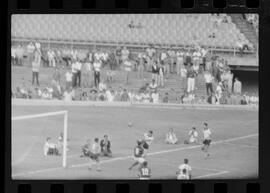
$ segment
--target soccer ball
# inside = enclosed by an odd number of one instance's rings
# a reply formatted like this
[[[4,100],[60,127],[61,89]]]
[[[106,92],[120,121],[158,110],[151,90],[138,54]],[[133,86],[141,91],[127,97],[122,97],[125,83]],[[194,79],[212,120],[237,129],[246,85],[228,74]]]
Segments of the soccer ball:
[[[129,128],[133,126],[132,122],[129,122],[128,125]]]

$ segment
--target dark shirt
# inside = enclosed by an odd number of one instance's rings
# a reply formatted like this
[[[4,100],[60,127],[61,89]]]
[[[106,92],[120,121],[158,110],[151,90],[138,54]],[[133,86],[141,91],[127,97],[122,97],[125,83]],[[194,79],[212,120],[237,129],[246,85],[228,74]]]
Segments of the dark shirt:
[[[110,150],[111,146],[111,142],[108,140],[107,139],[107,144],[103,138],[100,143],[101,151],[102,152],[111,152],[111,148]]]

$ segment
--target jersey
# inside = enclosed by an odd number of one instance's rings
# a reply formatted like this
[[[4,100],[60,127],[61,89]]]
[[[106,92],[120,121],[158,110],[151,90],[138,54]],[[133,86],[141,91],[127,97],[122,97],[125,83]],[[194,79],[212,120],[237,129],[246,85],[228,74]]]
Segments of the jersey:
[[[203,130],[204,141],[205,140],[211,140],[211,132],[209,128],[205,130]]]
[[[177,178],[179,180],[188,180],[189,178],[190,177],[186,174],[182,174],[182,173],[178,175]]]
[[[100,148],[98,143],[94,143],[92,146],[91,151],[93,154],[97,154],[100,153]]]
[[[142,156],[144,152],[143,148],[139,146],[138,146],[134,148],[134,157],[138,157],[136,158],[142,157]]]
[[[182,170],[183,172],[183,169],[186,169],[187,173],[186,171],[186,175],[188,175],[189,176],[191,172],[192,169],[191,166],[190,166],[187,164],[181,164],[179,167],[180,174],[183,174]]]
[[[141,178],[139,179],[150,179],[151,175],[151,169],[147,167],[141,167],[139,171],[140,171],[139,177]]]
[[[148,145],[152,145],[151,144],[154,139],[154,137],[153,136],[149,136],[146,132],[144,135],[144,139],[145,143],[147,143]]]
[[[196,141],[197,139],[198,141],[198,132],[196,131],[191,130],[188,135],[189,135],[189,141],[192,143]]]

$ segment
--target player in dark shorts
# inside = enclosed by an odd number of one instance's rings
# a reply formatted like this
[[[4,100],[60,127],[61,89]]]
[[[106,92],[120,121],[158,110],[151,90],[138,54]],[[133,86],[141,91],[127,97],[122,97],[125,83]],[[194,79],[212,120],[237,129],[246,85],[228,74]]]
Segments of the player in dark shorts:
[[[134,149],[134,157],[135,163],[133,163],[129,169],[130,170],[137,165],[138,165],[139,163],[141,168],[142,164],[145,160],[143,156],[144,152],[143,145],[142,141],[137,140],[139,141],[137,141],[137,145]]]
[[[211,155],[208,153],[208,149],[210,145],[211,141],[211,132],[209,128],[208,129],[208,124],[206,123],[204,123],[203,136],[203,145],[202,150],[205,154],[205,158],[209,157]]]
[[[139,178],[141,180],[146,180],[150,179],[151,175],[151,169],[146,165],[148,165],[147,161],[144,161],[141,168],[138,170],[140,171]]]

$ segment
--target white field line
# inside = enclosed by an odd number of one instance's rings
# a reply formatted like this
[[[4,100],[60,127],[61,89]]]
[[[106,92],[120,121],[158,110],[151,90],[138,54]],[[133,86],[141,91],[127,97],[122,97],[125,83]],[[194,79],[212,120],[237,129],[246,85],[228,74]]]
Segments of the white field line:
[[[148,156],[161,154],[168,153],[185,150],[191,149],[195,149],[201,147],[201,145],[194,145],[196,146],[183,147],[169,150],[165,150],[151,153],[148,153]],[[254,133],[254,134],[247,135],[239,137],[231,138],[229,139],[216,141],[211,143],[212,145],[215,144],[219,144],[238,140],[252,137],[257,136],[258,136],[258,133]],[[12,175],[12,177],[28,175],[28,174],[32,174],[45,172],[50,171],[61,169],[64,167],[55,167],[57,168],[53,168],[47,169],[37,170],[29,172],[20,173]],[[112,162],[120,160],[124,160],[129,159],[134,157],[132,156],[124,156],[126,157],[111,158],[113,159],[105,160],[100,162],[101,164],[106,163]],[[88,163],[84,163],[82,164],[78,164],[72,165],[69,167],[74,168],[87,166],[90,164]]]
[[[202,175],[191,179],[201,179],[202,178],[214,176],[221,175],[228,173],[230,172],[227,171],[220,171],[222,172],[213,173],[205,175]]]

